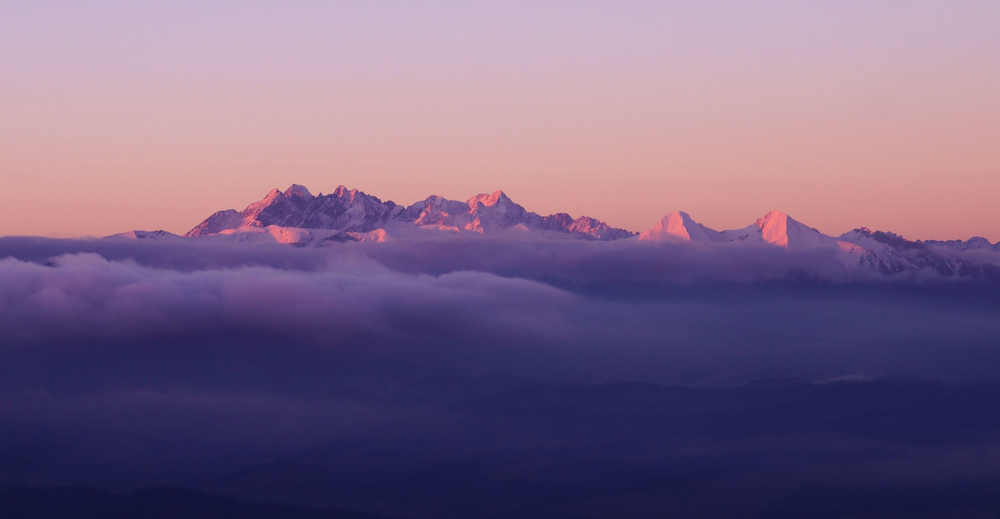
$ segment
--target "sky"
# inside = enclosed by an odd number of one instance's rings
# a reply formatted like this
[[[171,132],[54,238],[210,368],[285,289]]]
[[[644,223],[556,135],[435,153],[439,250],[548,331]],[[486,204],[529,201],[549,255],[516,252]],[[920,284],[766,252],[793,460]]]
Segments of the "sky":
[[[341,184],[406,205],[434,194],[461,200],[500,188],[529,211],[592,216],[636,232],[648,229],[667,213],[682,209],[710,228],[741,228],[774,208],[833,236],[859,226],[894,231],[910,239],[1000,238],[1000,30],[998,2],[342,2],[10,2],[0,3],[0,235],[99,236],[136,229],[185,232],[216,210],[244,207],[273,189],[299,183],[326,194]]]

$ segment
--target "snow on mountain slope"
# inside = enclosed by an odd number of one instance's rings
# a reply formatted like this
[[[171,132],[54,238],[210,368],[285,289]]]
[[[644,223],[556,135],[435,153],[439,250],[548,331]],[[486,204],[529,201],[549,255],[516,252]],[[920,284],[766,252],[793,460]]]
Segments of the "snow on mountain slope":
[[[383,202],[376,197],[340,186],[331,194],[313,196],[305,186],[293,185],[284,192],[274,189],[261,200],[251,204],[242,211],[229,210],[217,212],[188,232],[187,237],[207,236],[237,229],[262,228],[273,226],[302,229],[317,229],[336,230],[351,233],[369,233],[381,229],[383,240],[386,230],[399,229],[404,226],[462,234],[493,234],[521,225],[533,231],[555,231],[575,236],[605,240],[633,236],[629,231],[613,228],[603,222],[587,217],[574,219],[563,213],[543,217],[527,210],[515,203],[501,191],[475,196],[465,202],[449,200],[439,196],[432,196],[405,208],[390,201]]]
[[[722,243],[731,242],[764,243],[790,248],[823,247],[836,247],[838,239],[826,235],[795,220],[780,211],[771,211],[748,227],[734,230],[716,231],[692,220],[688,214],[679,211],[666,216],[652,228],[639,235],[639,240],[673,240]]]
[[[723,233],[708,228],[701,224],[696,222],[685,212],[677,211],[666,216],[653,227],[639,235],[638,240],[650,241],[672,240],[702,242],[726,242]]]
[[[933,243],[907,240],[901,236],[890,232],[875,231],[862,227],[848,232],[841,236],[841,240],[849,242],[870,251],[874,257],[873,268],[885,274],[913,273],[915,272],[934,273],[941,276],[961,276],[984,277],[1000,280],[1000,269],[997,265],[996,256],[991,249],[982,249],[986,254],[993,257],[992,261],[971,257],[960,252],[968,252],[970,249],[959,249]]]
[[[799,222],[779,211],[771,211],[753,224],[761,229],[761,239],[771,244],[786,247],[812,247],[831,246],[835,245],[837,240]]]
[[[527,222],[530,213],[507,197],[503,192],[499,190],[489,195],[481,194],[473,197],[467,202],[468,206],[467,216],[472,219],[466,224],[466,229],[483,234],[493,234],[501,230],[509,228],[519,224]]]
[[[568,225],[563,227],[571,234],[577,234],[588,235],[600,240],[614,240],[628,238],[634,236],[632,232],[622,229],[611,227],[606,223],[590,217],[582,216],[574,220]],[[547,223],[557,217],[561,216],[570,217],[565,213],[559,213],[543,217],[543,223],[535,228],[547,229]]]

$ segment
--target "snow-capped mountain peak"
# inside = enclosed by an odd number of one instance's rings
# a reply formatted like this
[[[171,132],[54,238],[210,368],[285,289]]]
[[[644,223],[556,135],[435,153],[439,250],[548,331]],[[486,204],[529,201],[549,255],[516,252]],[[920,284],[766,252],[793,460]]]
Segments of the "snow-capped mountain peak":
[[[659,222],[650,229],[639,235],[639,240],[648,240],[652,241],[663,240],[673,240],[703,242],[724,242],[723,234],[708,228],[701,224],[694,221],[686,212],[677,211],[667,215]]]
[[[763,228],[770,223],[781,222],[788,219],[788,215],[780,211],[776,210],[771,210],[766,214],[762,217],[757,219],[753,224]]]
[[[827,246],[835,244],[836,239],[826,235],[797,221],[780,211],[771,211],[753,224],[761,229],[760,239],[768,243],[784,247],[806,247]]]
[[[283,194],[284,196],[289,198],[296,197],[300,197],[304,199],[308,200],[313,198],[313,196],[306,187],[298,184],[292,184]]]
[[[513,203],[509,197],[501,190],[497,190],[491,194],[480,194],[468,200],[469,208],[474,210],[477,205],[482,205],[487,207],[491,207],[499,204],[501,205]]]

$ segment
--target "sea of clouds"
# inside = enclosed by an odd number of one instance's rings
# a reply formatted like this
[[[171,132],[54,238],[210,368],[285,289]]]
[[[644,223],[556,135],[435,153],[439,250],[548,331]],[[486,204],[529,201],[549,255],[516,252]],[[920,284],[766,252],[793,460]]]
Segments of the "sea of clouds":
[[[843,376],[909,375],[964,380],[991,373],[1000,365],[991,352],[1000,328],[998,286],[968,281],[903,281],[845,271],[826,250],[793,252],[775,247],[691,246],[509,240],[420,240],[370,244],[347,244],[335,249],[300,249],[284,246],[251,247],[96,240],[0,238],[0,329],[7,347],[26,352],[82,342],[112,348],[152,342],[282,343],[284,348],[322,348],[354,356],[511,375],[595,381],[623,379],[701,385],[734,384],[765,377],[790,376],[819,379]]]
[[[814,383],[908,377],[949,382],[968,382],[1000,374],[1000,287],[985,282],[934,279],[910,280],[847,272],[828,251],[789,251],[782,248],[495,239],[441,239],[349,244],[324,249],[114,240],[68,240],[0,237],[0,446],[0,477],[46,482],[79,482],[121,488],[138,485],[178,484],[252,497],[257,487],[218,483],[232,474],[335,443],[323,466],[358,482],[390,467],[421,467],[444,463],[427,481],[450,481],[469,460],[535,459],[534,446],[568,423],[544,414],[525,422],[532,432],[496,437],[510,418],[475,399],[535,385],[654,384],[658,387],[729,388],[791,378]],[[414,509],[376,496],[347,505],[410,516]],[[361,495],[357,489],[331,493],[338,483],[317,484],[316,496]],[[646,457],[631,454],[611,464],[621,471]],[[638,429],[637,438],[658,438],[658,429]],[[253,482],[271,488],[287,473]],[[293,491],[286,501],[314,503]],[[617,436],[627,429],[613,428],[595,435]],[[375,453],[347,464],[344,456]],[[813,439],[810,448],[829,448]]]

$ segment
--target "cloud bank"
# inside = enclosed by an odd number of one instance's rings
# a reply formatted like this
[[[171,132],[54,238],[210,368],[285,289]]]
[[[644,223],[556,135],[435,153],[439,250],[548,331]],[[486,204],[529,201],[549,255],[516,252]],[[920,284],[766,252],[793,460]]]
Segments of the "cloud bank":
[[[273,247],[250,248],[101,241],[3,239],[0,248],[0,329],[7,348],[31,363],[31,352],[116,350],[147,351],[155,343],[182,350],[201,343],[200,349],[240,358],[239,343],[250,351],[317,351],[367,362],[403,363],[437,369],[585,381],[631,380],[702,385],[731,384],[780,375],[818,379],[847,376],[908,375],[963,380],[991,373],[1000,363],[991,346],[999,331],[997,288],[985,283],[902,283],[849,278],[825,251],[792,252],[770,247],[697,248],[685,246],[503,240],[432,240],[377,244],[352,244],[326,251]]]
[[[403,517],[566,516],[661,515],[687,509],[700,518],[711,503],[785,505],[796,487],[809,496],[839,495],[828,486],[878,473],[872,484],[903,484],[898,467],[934,488],[912,491],[929,497],[956,473],[981,478],[976,497],[935,501],[952,507],[992,495],[1000,467],[973,461],[988,456],[1000,425],[991,420],[996,384],[975,382],[1000,372],[1000,287],[986,282],[871,278],[852,275],[824,250],[500,239],[441,239],[349,244],[326,248],[0,237],[0,480],[88,484],[117,488],[174,484],[251,499],[349,508]],[[748,498],[739,497],[749,478],[757,487]]]

